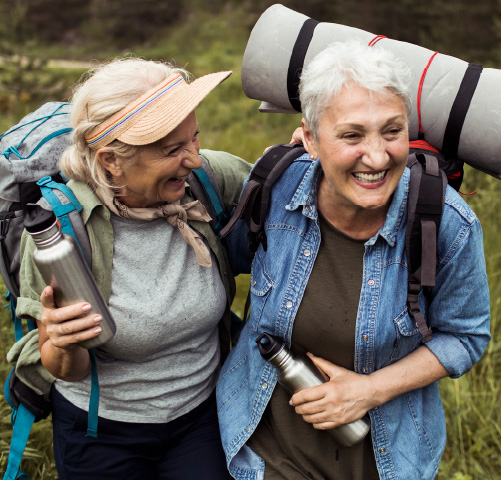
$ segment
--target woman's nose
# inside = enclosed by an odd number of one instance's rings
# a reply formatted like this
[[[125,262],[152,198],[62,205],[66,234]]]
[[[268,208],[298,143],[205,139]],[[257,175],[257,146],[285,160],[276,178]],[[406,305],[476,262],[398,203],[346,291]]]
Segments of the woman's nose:
[[[382,169],[387,166],[389,156],[386,147],[386,143],[384,139],[378,138],[379,139],[374,139],[368,142],[364,157],[364,161],[369,166],[375,170]]]
[[[183,160],[183,165],[187,168],[194,169],[199,169],[202,165],[202,160],[199,154],[199,150],[195,144],[191,144],[189,148],[186,149],[186,154]]]

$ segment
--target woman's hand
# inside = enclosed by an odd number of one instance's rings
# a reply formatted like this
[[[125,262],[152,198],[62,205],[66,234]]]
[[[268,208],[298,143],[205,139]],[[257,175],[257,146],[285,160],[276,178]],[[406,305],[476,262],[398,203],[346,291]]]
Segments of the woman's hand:
[[[329,381],[324,384],[301,391],[292,396],[290,403],[294,406],[297,413],[303,416],[304,420],[318,429],[328,429],[359,420],[368,410],[382,405],[394,398],[405,393],[431,384],[449,375],[447,371],[428,347],[423,345],[395,363],[375,371],[368,375],[359,374],[335,365],[324,359],[308,354],[314,363],[329,376]]]
[[[371,382],[367,375],[362,375],[338,366],[322,358],[308,354],[314,364],[327,374],[330,380],[322,385],[303,390],[292,396],[290,404],[295,407],[296,413],[300,414],[306,422],[313,424],[314,428],[321,430],[334,428],[344,424],[351,423],[363,417],[368,410],[377,406],[373,401]]]
[[[42,317],[41,322],[45,328],[46,335],[52,344],[57,347],[70,350],[77,348],[79,342],[96,337],[100,333],[102,329],[99,325],[102,320],[101,315],[92,314],[88,315],[92,308],[88,303],[79,303],[57,309],[54,299],[52,287],[46,287],[43,291],[40,298],[42,305]]]
[[[305,144],[304,139],[303,127],[298,127],[293,133],[293,134],[289,143],[293,144],[297,143],[298,144]]]
[[[84,302],[60,308],[56,307],[52,287],[46,287],[43,291],[40,298],[42,305],[42,319],[37,322],[39,333],[39,342],[42,364],[54,377],[68,381],[78,381],[85,377],[90,371],[91,365],[88,351],[78,345],[78,342],[96,337],[101,331],[99,324],[102,320],[101,315],[89,314],[92,308],[89,304]]]

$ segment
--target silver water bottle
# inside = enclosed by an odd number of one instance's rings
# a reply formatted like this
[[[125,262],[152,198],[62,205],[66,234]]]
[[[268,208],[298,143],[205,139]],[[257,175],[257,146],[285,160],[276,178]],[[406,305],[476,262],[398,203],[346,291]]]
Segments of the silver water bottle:
[[[58,307],[62,307],[81,302],[87,302],[92,306],[92,310],[81,315],[100,314],[103,318],[99,326],[103,329],[97,337],[78,343],[83,347],[88,349],[96,347],[105,343],[112,339],[116,331],[116,324],[96,284],[93,276],[85,261],[78,245],[71,236],[63,234],[54,213],[46,210],[37,205],[29,205],[24,224],[25,228],[32,237],[36,245],[33,258],[45,282],[53,288],[55,302]]]
[[[300,355],[288,349],[283,341],[279,338],[264,332],[256,340],[261,356],[268,362],[277,368],[279,375],[278,381],[291,395],[304,389],[320,385],[329,380],[327,376],[317,368],[310,358],[305,355]],[[366,416],[352,423],[347,424],[328,430],[333,436],[338,444],[347,447],[353,446],[361,442],[370,430],[370,423]]]

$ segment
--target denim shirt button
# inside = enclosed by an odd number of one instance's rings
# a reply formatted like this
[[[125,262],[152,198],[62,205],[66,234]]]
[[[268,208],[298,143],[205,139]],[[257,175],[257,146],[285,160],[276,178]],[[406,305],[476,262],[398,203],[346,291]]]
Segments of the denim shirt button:
[[[367,368],[362,368],[362,373],[367,373]]]
[[[362,337],[362,338],[364,341],[368,341],[368,337],[369,339],[368,335],[364,334]]]
[[[286,304],[286,308],[290,309],[290,307],[291,309],[293,305],[291,301],[288,301]]]
[[[372,279],[371,278],[368,282],[368,285],[373,286],[375,285],[375,281]]]
[[[380,453],[385,453],[386,451],[387,450],[383,447],[379,448],[379,450]]]
[[[265,390],[268,388],[268,385],[265,381],[262,385],[262,389]]]
[[[304,253],[304,256],[309,257],[311,255],[311,251],[309,249],[305,249],[303,253]]]
[[[311,205],[307,205],[306,208],[307,211],[310,212],[314,209],[313,208]]]
[[[246,428],[246,430],[248,433],[251,429],[251,427],[249,424]]]
[[[257,282],[256,280],[253,280],[252,285],[255,286]]]

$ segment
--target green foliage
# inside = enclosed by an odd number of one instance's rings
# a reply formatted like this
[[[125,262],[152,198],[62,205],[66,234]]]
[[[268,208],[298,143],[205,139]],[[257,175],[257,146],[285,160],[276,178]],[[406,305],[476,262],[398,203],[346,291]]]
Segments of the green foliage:
[[[177,21],[182,13],[182,1],[169,1],[159,2],[155,0],[142,0],[138,2],[134,0],[109,1],[105,0],[94,0],[90,5],[90,20],[86,24],[83,30],[91,38],[105,45],[111,41],[116,48],[123,48],[132,45],[142,44],[151,37],[151,32],[165,28]]]
[[[484,247],[491,298],[491,331],[492,339],[479,363],[475,365],[471,372],[457,380],[443,379],[440,386],[447,421],[448,437],[447,445],[440,468],[440,479],[501,479],[501,459],[499,455],[501,448],[501,413],[498,407],[498,403],[501,396],[500,370],[501,364],[501,268],[501,255],[499,251],[499,233],[501,229],[501,218],[499,214],[501,207],[501,181],[466,166],[465,171],[465,180],[461,190],[465,192],[478,191],[473,195],[464,197],[480,219],[484,235]]]

